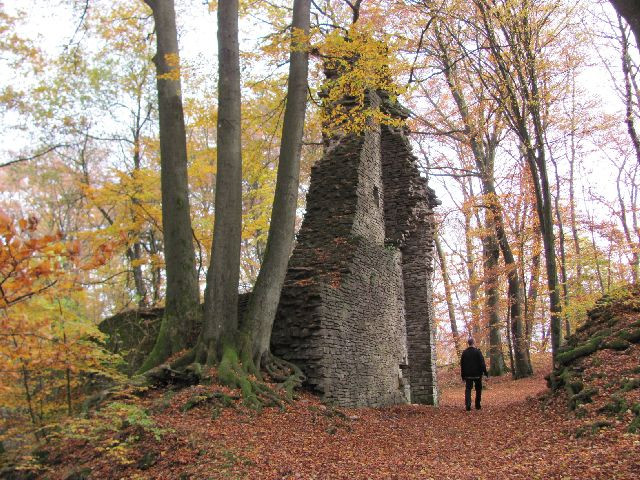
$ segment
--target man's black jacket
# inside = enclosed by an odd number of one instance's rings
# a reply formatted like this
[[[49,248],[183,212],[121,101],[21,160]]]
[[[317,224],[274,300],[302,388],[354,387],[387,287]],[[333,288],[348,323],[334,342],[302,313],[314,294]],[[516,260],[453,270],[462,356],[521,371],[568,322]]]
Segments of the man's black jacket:
[[[461,356],[461,375],[463,379],[467,379],[480,378],[483,374],[488,376],[488,374],[484,358],[480,350],[471,346],[464,350]]]

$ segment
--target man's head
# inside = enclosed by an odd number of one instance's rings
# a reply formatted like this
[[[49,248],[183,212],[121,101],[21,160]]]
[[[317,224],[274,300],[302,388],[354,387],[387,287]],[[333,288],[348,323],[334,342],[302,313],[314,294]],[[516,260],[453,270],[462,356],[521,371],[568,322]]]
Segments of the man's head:
[[[473,337],[469,337],[468,340],[468,344],[469,346],[473,346],[475,345],[475,341],[474,341]]]

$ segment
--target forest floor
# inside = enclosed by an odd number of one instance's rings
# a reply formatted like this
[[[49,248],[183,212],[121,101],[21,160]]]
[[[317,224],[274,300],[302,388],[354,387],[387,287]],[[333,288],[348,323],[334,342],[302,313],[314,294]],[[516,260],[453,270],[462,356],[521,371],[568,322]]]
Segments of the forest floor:
[[[640,471],[640,435],[627,433],[622,422],[614,422],[607,428],[577,435],[584,421],[568,413],[566,396],[549,394],[544,378],[545,370],[540,368],[534,377],[515,381],[508,377],[490,378],[483,393],[482,410],[464,411],[464,387],[455,371],[442,372],[440,407],[409,405],[375,409],[334,409],[321,404],[315,397],[304,394],[284,411],[272,407],[256,412],[242,407],[217,409],[206,403],[184,412],[184,406],[191,398],[214,387],[195,386],[170,394],[160,391],[147,394],[141,401],[155,423],[155,429],[162,429],[160,442],[148,433],[127,448],[128,443],[126,429],[111,444],[93,445],[66,443],[62,464],[43,478],[233,479],[267,479],[271,480],[320,479],[637,479]],[[81,466],[91,467],[84,476],[68,477],[75,472],[82,476]],[[120,451],[112,445],[126,445]]]

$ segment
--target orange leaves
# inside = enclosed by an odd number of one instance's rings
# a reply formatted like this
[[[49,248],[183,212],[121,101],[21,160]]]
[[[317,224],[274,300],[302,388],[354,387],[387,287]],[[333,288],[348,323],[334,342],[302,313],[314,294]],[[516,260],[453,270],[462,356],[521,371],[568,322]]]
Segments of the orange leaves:
[[[98,372],[104,376],[113,376],[109,366],[113,362],[96,341],[103,336],[85,314],[86,297],[76,281],[80,271],[105,262],[114,250],[110,243],[101,244],[96,253],[81,261],[82,246],[78,240],[66,241],[61,233],[39,235],[37,218],[13,220],[3,213],[0,217],[0,371],[4,372],[0,388],[0,404],[6,406],[10,417],[19,419],[17,430],[18,435],[56,419],[60,411],[71,412],[75,403],[82,393],[79,387],[86,381],[83,375]]]
[[[55,275],[62,271],[64,260],[70,256],[62,242],[62,234],[36,236],[36,231],[38,223],[36,218],[20,219],[16,222],[12,221],[7,215],[3,214],[0,217],[0,282],[0,308],[6,308],[35,294],[44,291],[55,283]]]
[[[483,410],[467,412],[463,408],[464,386],[459,382],[443,387],[441,406],[405,405],[375,409],[337,409],[321,404],[317,398],[305,393],[285,410],[266,408],[258,413],[244,408],[239,400],[234,402],[234,408],[217,409],[206,403],[185,412],[183,406],[192,398],[212,390],[235,396],[239,394],[216,385],[197,385],[172,394],[157,390],[141,401],[141,407],[155,412],[151,418],[154,424],[167,432],[159,442],[147,437],[138,444],[137,459],[151,451],[156,462],[142,473],[133,463],[118,467],[107,454],[97,455],[90,444],[72,452],[65,448],[64,464],[90,463],[96,478],[134,478],[139,474],[149,479],[198,478],[249,478],[257,480],[340,480],[515,479],[610,478],[635,479],[639,466],[637,437],[622,436],[613,431],[586,439],[576,439],[571,436],[573,421],[557,403],[533,398],[546,390],[542,373],[533,378],[515,381],[508,378],[491,378],[483,396]]]

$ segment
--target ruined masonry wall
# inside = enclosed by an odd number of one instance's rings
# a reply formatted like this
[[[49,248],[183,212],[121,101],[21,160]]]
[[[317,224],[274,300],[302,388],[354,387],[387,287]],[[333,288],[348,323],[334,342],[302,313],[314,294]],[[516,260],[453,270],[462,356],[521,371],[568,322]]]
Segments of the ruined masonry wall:
[[[402,130],[382,126],[381,149],[385,198],[385,217],[387,221],[387,241],[401,249],[402,255],[402,266],[405,297],[405,307],[411,400],[414,403],[437,404],[437,394],[435,334],[431,278],[433,272],[435,223],[433,209],[439,203],[433,191],[428,187],[425,179],[420,176],[416,158],[411,152],[411,148]]]
[[[307,197],[307,209],[290,262],[272,334],[272,350],[278,355],[301,366],[307,377],[307,385],[328,401],[341,406],[379,406],[409,402],[432,403],[437,402],[430,285],[433,216],[426,183],[420,176],[403,133],[383,126],[361,135],[348,135],[333,144],[312,170],[310,187]]]

